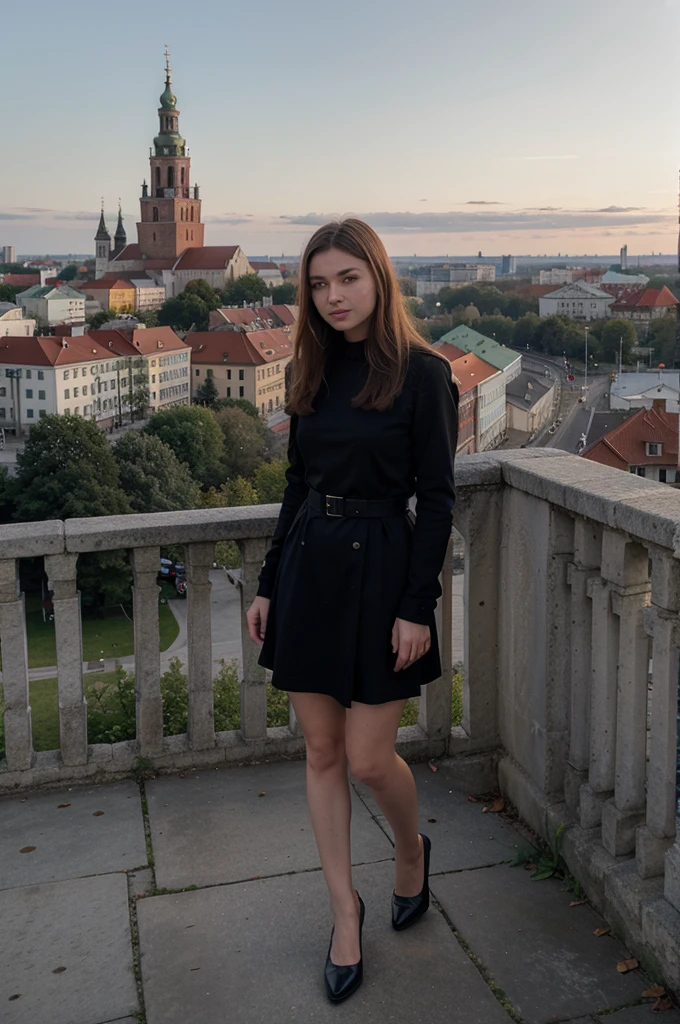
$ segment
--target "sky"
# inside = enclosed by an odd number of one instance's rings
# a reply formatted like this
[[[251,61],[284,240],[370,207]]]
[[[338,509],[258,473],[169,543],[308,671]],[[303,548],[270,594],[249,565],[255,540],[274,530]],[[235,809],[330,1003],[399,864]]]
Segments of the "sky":
[[[148,150],[158,129],[157,107],[164,84],[164,47],[168,45],[182,132],[192,157],[192,180],[200,184],[206,245],[239,244],[249,256],[298,255],[317,225],[338,216],[359,215],[379,232],[390,255],[611,254],[627,243],[630,256],[676,250],[680,135],[676,42],[680,25],[680,0],[572,0],[568,3],[438,0],[341,0],[267,0],[239,5],[218,0],[166,0],[160,5],[118,0],[114,9],[74,0],[58,11],[46,0],[31,0],[31,20],[40,30],[12,32],[12,46],[3,46],[3,82],[13,84],[0,161],[0,244],[15,244],[18,253],[91,253],[102,197],[112,235],[120,198],[129,242],[135,240],[142,178],[148,178]]]

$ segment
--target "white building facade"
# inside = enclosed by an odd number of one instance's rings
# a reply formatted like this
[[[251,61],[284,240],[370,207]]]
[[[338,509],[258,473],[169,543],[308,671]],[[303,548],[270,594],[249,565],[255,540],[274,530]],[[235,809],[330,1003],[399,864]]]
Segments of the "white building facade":
[[[20,302],[25,313],[41,318],[47,321],[50,326],[82,322],[85,317],[85,299],[82,293],[68,286],[57,287],[43,286],[36,285],[17,295],[17,302]]]
[[[539,316],[544,317],[559,314],[575,320],[584,321],[606,318],[609,314],[609,308],[614,301],[614,297],[594,286],[581,281],[577,281],[539,298]]]
[[[5,336],[18,336],[29,337],[34,334],[36,323],[35,319],[30,319],[24,318],[22,307],[10,303],[0,302],[0,337]]]

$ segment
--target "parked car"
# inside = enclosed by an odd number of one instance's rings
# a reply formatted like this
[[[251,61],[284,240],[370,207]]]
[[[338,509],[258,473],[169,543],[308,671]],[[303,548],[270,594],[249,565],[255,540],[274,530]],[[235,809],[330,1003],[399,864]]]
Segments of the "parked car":
[[[185,571],[185,567],[183,563],[175,562],[166,558],[161,558],[160,561],[159,573],[158,574],[161,579],[164,579],[171,583],[174,582],[177,575],[183,575]]]

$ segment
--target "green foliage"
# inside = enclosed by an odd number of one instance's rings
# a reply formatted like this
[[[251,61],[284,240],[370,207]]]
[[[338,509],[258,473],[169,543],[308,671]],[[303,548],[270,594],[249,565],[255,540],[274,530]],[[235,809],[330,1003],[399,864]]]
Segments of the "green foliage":
[[[674,363],[677,323],[674,315],[667,315],[652,322],[650,330],[645,342],[654,348],[654,360],[655,364],[664,363],[666,368],[672,367]]]
[[[283,284],[273,287],[271,292],[273,304],[295,304],[297,296],[297,285],[292,281],[285,281]]]
[[[214,380],[214,374],[212,368],[207,369],[205,382],[196,389],[194,403],[209,408],[214,408],[216,402],[218,398],[218,390]]]
[[[4,263],[0,262],[0,274],[26,274],[33,273],[32,269],[28,268],[23,264],[18,262],[10,263]]]
[[[580,891],[580,886],[569,872],[561,853],[561,849],[566,826],[563,822],[557,829],[550,845],[541,841],[537,847],[520,849],[516,855],[507,862],[511,866],[517,866],[532,865],[531,879],[537,881],[543,880],[553,877],[557,877],[566,880],[570,889]]]
[[[184,296],[187,300],[191,297],[197,297],[202,300],[210,311],[217,309],[219,305],[219,294],[203,279],[198,279],[188,282],[180,297]]]
[[[258,496],[258,504],[278,503],[282,501],[287,481],[285,475],[288,464],[287,458],[276,458],[269,461],[263,461],[256,468],[253,475],[254,488]]]
[[[397,278],[402,295],[407,296],[416,296],[416,284],[415,279],[407,276]]]
[[[241,305],[244,301],[249,304],[261,302],[264,296],[269,294],[270,288],[258,274],[253,273],[245,275],[227,283],[220,297],[223,305]]]
[[[94,314],[87,318],[87,322],[93,331],[101,329],[104,324],[109,321],[117,319],[117,312],[108,308],[107,310],[102,310]]]
[[[515,322],[509,317],[497,314],[493,315],[485,315],[475,322],[475,330],[484,335],[493,339],[500,344],[507,345],[512,344],[514,334]]]
[[[242,411],[259,422],[259,414],[257,408],[248,400],[244,398],[223,398],[216,400],[212,408],[216,412],[222,409],[235,408],[241,409]]]
[[[133,512],[145,513],[182,510],[197,507],[198,503],[199,489],[187,465],[179,460],[172,448],[157,436],[129,429],[113,446],[113,453],[119,464],[121,486],[127,496]]]
[[[57,277],[59,281],[67,282],[75,279],[78,273],[78,267],[74,264],[69,264],[63,268],[58,274]]]
[[[538,315],[532,312],[528,312],[518,319],[515,325],[513,337],[513,343],[514,347],[519,348],[534,347],[534,340],[540,321]]]
[[[224,478],[232,478],[237,476],[250,477],[263,457],[266,429],[264,424],[250,416],[237,407],[218,410],[214,415],[215,421],[222,433],[224,441],[224,454],[223,458]]]
[[[6,466],[0,466],[0,523],[11,523],[13,516],[15,509],[13,483]]]
[[[209,328],[210,311],[206,303],[199,296],[186,291],[177,296],[167,299],[157,312],[158,324],[162,326],[169,326],[176,330],[187,331],[191,329],[198,331],[205,331]]]
[[[599,357],[608,362],[619,363],[619,353],[620,339],[622,339],[622,359],[625,364],[633,361],[632,348],[638,344],[637,332],[631,321],[624,319],[612,319],[604,323],[599,334]]]
[[[25,286],[0,283],[0,301],[15,303],[16,296],[21,292],[27,290]]]
[[[223,434],[212,412],[199,406],[178,406],[163,410],[153,415],[143,429],[143,433],[156,436],[171,448],[178,460],[187,464],[194,479],[206,486],[215,485],[224,479],[221,468],[224,455]]]

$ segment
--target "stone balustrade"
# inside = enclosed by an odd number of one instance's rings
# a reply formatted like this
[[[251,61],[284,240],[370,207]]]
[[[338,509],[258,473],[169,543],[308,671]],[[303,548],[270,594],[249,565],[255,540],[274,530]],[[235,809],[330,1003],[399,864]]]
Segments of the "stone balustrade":
[[[680,621],[680,492],[558,451],[525,449],[463,457],[457,463],[458,496],[453,524],[465,543],[463,621],[452,622],[453,542],[441,574],[443,595],[436,608],[443,676],[423,690],[417,724],[400,730],[399,751],[414,760],[446,755],[454,758],[462,785],[481,792],[498,786],[540,838],[553,843],[559,831],[562,856],[591,898],[647,966],[680,990],[680,841],[677,834],[676,760]],[[160,771],[212,764],[303,756],[303,741],[292,713],[287,727],[267,728],[266,677],[247,632],[245,614],[255,594],[259,568],[279,513],[276,505],[0,526],[0,621],[5,709],[6,763],[0,763],[0,793],[36,786],[124,777],[142,756]],[[128,549],[132,563],[137,732],[135,741],[88,746],[79,597],[76,587],[77,556],[82,552]],[[60,751],[33,752],[24,605],[18,582],[19,558],[43,555],[54,595],[59,704]],[[241,615],[242,663],[240,730],[224,733],[214,731],[209,577],[216,541],[235,540],[242,554]],[[157,570],[161,545],[184,545],[187,577],[189,715],[186,735],[164,737],[161,702]],[[451,728],[452,630],[462,629],[464,653],[463,720]]]

